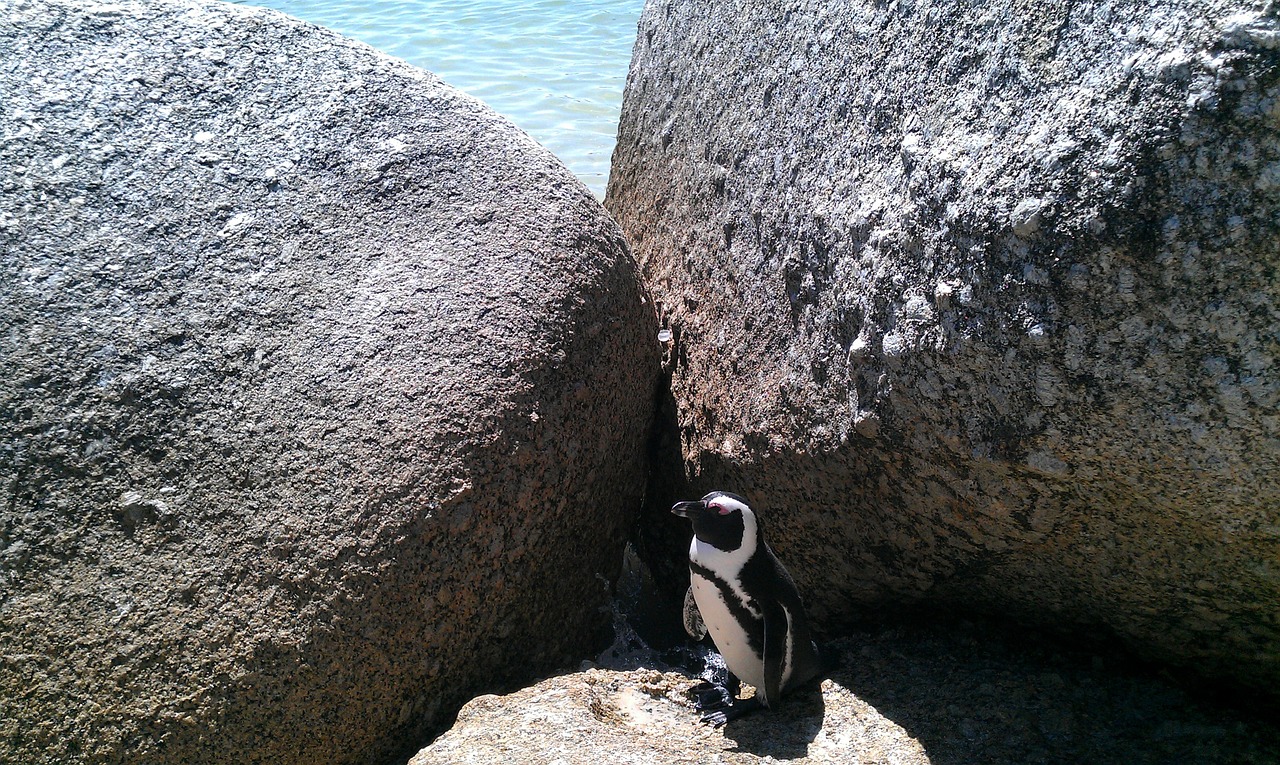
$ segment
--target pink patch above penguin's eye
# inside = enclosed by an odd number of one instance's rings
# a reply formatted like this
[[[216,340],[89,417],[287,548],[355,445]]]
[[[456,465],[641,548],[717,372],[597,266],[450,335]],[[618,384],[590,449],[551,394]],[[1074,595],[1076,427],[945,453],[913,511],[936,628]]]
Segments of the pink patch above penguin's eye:
[[[710,507],[716,511],[720,515],[727,515],[732,511],[727,507],[722,505],[716,504],[711,504]]]

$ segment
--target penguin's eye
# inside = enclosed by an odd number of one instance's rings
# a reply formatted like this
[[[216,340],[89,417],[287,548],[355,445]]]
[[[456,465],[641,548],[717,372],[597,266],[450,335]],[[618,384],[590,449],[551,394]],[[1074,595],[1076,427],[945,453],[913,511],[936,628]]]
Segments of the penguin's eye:
[[[715,504],[711,504],[710,508],[716,511],[720,515],[728,515],[731,511],[729,508],[723,505]]]

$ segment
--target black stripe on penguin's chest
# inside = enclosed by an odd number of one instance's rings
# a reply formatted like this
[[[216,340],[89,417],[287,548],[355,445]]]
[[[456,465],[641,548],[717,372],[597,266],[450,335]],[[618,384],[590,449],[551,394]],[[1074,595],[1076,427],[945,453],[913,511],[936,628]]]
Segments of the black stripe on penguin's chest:
[[[745,604],[728,582],[711,570],[694,562],[690,562],[691,571],[711,583],[716,587],[733,618],[741,624],[747,636],[749,646],[754,654],[764,658],[764,610],[756,599],[763,598],[776,603],[781,599],[772,582],[773,570],[767,554],[758,549],[743,566],[740,572],[740,588],[749,598]],[[762,616],[756,617],[750,609],[754,610]]]

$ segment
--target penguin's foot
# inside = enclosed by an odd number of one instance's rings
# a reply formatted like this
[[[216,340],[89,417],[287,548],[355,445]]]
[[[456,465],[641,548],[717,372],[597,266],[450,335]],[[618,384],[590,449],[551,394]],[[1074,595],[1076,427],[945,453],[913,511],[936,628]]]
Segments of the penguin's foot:
[[[755,697],[742,700],[737,700],[727,707],[706,712],[701,717],[701,721],[705,724],[709,724],[718,729],[731,721],[739,718],[759,709],[767,708]]]
[[[688,691],[694,702],[695,709],[701,712],[706,712],[724,709],[732,707],[735,701],[733,692],[727,686],[708,681],[703,681],[692,687]]]

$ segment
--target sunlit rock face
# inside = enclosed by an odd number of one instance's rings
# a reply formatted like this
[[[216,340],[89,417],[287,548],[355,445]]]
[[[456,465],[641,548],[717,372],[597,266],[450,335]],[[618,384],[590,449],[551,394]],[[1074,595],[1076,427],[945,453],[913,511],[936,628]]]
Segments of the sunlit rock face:
[[[1095,2],[1058,4],[926,2],[872,3],[649,3],[640,24],[606,204],[628,236],[672,338],[667,347],[666,463],[691,482],[655,480],[649,550],[679,550],[679,529],[661,520],[664,503],[715,488],[746,494],[766,519],[772,544],[797,579],[819,623],[833,630],[871,607],[911,604],[986,610],[1071,630],[1102,628],[1147,655],[1215,677],[1269,688],[1280,678],[1280,418],[1276,359],[1280,352],[1280,59],[1278,18],[1239,3]]]

